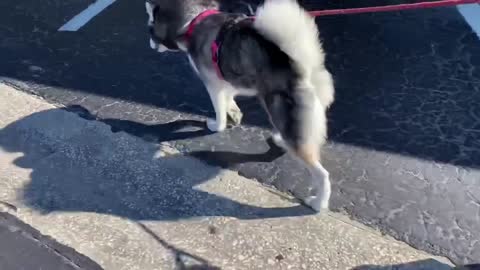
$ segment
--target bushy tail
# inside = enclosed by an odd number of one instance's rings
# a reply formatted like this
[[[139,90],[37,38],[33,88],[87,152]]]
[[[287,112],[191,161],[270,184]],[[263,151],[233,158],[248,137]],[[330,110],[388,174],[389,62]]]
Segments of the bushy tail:
[[[295,0],[266,0],[264,4],[257,9],[254,27],[269,40],[277,44],[286,54],[290,56],[303,71],[309,72],[324,62],[324,54],[320,43],[318,39],[318,30],[313,17],[300,7]]]
[[[324,107],[328,107],[333,101],[333,84],[330,73],[324,67],[325,56],[319,38],[318,28],[313,17],[309,14],[294,0],[266,0],[264,4],[257,9],[255,17],[254,27],[266,38],[273,42],[293,60],[295,67],[303,77],[311,83],[319,95],[320,101]]]

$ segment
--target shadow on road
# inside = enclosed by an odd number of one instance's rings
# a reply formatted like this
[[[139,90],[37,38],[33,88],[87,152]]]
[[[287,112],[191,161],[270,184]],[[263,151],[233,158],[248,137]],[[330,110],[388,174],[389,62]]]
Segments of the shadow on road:
[[[83,107],[77,105],[64,108],[67,111],[75,113],[81,117],[88,120],[94,120],[102,122],[110,126],[112,132],[125,132],[131,135],[142,138],[144,140],[153,143],[159,143],[187,139],[191,139],[212,134],[206,127],[205,122],[192,120],[179,120],[170,122],[163,124],[153,124],[151,125],[127,120],[111,119],[104,119],[96,117]],[[218,166],[225,168],[232,169],[241,164],[251,162],[271,162],[285,154],[284,150],[274,144],[272,138],[267,138],[268,149],[266,152],[252,154],[227,151],[195,151],[184,153],[184,155],[194,157],[212,166]]]
[[[318,23],[327,55],[327,65],[335,77],[337,93],[336,102],[330,113],[330,138],[338,142],[464,166],[480,167],[480,134],[479,130],[480,108],[477,103],[480,98],[480,70],[473,67],[480,65],[480,48],[478,39],[455,9],[433,9],[395,13],[354,15],[318,18]],[[202,85],[192,72],[184,56],[180,54],[157,54],[148,48],[148,35],[145,26],[145,12],[142,2],[119,1],[78,32],[70,33],[57,32],[57,27],[65,22],[59,15],[68,16],[73,12],[67,4],[58,8],[45,8],[35,2],[6,0],[0,3],[0,60],[0,77],[56,102],[67,104],[79,104],[96,111],[105,118],[125,120],[124,107],[117,108],[115,118],[99,97],[104,97],[129,103],[140,104],[203,117],[214,115],[209,99]],[[245,112],[244,124],[267,127],[267,119],[255,100],[245,99],[239,103]],[[304,5],[310,9],[335,8],[386,4],[386,1],[323,1],[303,0]],[[254,5],[260,1],[223,0],[221,4],[223,10],[245,12],[244,1]],[[142,122],[144,118],[155,117],[161,123],[172,120],[158,115],[147,115],[137,108],[131,121]],[[59,12],[54,16],[50,14],[52,9]]]
[[[161,124],[146,124],[128,120],[114,119],[103,119],[96,116],[91,113],[84,107],[77,105],[73,105],[63,108],[67,111],[72,112],[87,120],[93,120],[100,121],[110,126],[112,132],[125,132],[131,135],[139,137],[149,142],[156,143],[166,142],[179,140],[190,139],[207,135],[212,134],[207,128],[205,121],[189,120],[179,120]]]
[[[221,160],[228,166],[248,161],[267,162],[284,153],[278,149],[268,150],[265,154],[218,153],[196,152],[184,154],[174,153],[154,159],[159,149],[153,144],[140,143],[133,137],[118,133],[113,138],[110,132],[104,133],[86,128],[82,131],[76,129],[83,121],[78,120],[73,123],[69,116],[74,117],[60,108],[36,113],[10,124],[0,131],[0,147],[6,152],[20,152],[24,154],[15,160],[14,164],[22,168],[31,169],[31,180],[23,189],[21,195],[27,205],[45,214],[58,211],[81,212],[92,212],[118,216],[134,220],[174,220],[204,216],[229,216],[241,219],[254,219],[310,215],[315,213],[302,205],[290,207],[264,208],[238,202],[223,196],[201,190],[198,186],[216,177],[222,169],[218,167],[205,166],[190,155],[210,163],[210,159]],[[165,128],[160,136],[171,138]],[[169,133],[175,133],[175,128]]]

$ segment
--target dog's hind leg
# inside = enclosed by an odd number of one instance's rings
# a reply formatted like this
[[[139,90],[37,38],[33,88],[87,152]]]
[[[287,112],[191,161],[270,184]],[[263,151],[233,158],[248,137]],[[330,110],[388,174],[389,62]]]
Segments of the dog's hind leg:
[[[299,106],[298,112],[301,117],[297,118],[299,135],[294,143],[294,151],[306,164],[311,174],[314,193],[309,197],[305,199],[305,203],[317,211],[329,208],[329,201],[331,193],[331,185],[328,171],[321,165],[321,147],[325,142],[327,134],[327,125],[326,112],[325,108],[317,96],[310,98],[310,93],[299,94],[298,102]]]
[[[320,147],[317,145],[311,145],[305,144],[296,149],[297,154],[308,166],[309,171],[312,177],[312,181],[314,193],[305,199],[305,203],[315,210],[318,211],[329,208],[329,201],[331,193],[331,185],[329,177],[329,173],[322,165],[320,161],[319,150],[316,150]]]
[[[331,192],[331,185],[328,171],[324,168],[320,162],[320,149],[325,141],[327,132],[325,109],[314,92],[308,89],[302,89],[298,88],[291,94],[275,94],[267,95],[264,100],[264,104],[268,112],[272,123],[275,128],[273,139],[278,146],[285,148],[297,157],[305,164],[309,171],[312,178],[313,194],[305,199],[305,203],[318,212],[323,209],[328,209]]]

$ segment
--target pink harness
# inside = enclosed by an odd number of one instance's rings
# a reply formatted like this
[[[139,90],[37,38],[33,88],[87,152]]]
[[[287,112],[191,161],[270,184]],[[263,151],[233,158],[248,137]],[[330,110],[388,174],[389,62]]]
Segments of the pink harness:
[[[219,14],[221,13],[217,10],[206,10],[201,13],[191,21],[185,34],[186,39],[188,43],[189,43],[192,37],[196,25],[211,15]],[[212,42],[211,47],[212,59],[212,63],[216,71],[219,78],[223,79],[223,75],[219,66],[219,62],[218,55],[220,47],[220,43],[219,45],[216,39]]]

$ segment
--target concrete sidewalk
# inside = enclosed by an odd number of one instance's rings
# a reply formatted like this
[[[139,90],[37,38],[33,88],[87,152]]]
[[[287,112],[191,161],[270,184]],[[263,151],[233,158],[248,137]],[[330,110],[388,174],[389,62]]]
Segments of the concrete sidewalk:
[[[392,239],[336,213],[315,214],[289,197],[229,171],[207,165],[165,144],[156,145],[122,132],[114,133],[103,123],[86,119],[4,85],[0,85],[0,211],[8,212],[46,235],[86,256],[92,260],[90,266],[76,266],[71,269],[90,269],[95,263],[106,269],[118,270],[181,269],[326,269],[330,270],[389,269],[429,269],[436,270],[451,269],[448,260],[431,256]],[[27,253],[9,252],[14,245],[0,245],[0,262],[16,263],[16,269],[23,269],[29,259]],[[48,265],[42,266],[39,261],[37,269],[52,269]],[[3,230],[0,222],[0,234],[16,231]],[[4,254],[15,254],[8,259],[3,258]]]

